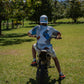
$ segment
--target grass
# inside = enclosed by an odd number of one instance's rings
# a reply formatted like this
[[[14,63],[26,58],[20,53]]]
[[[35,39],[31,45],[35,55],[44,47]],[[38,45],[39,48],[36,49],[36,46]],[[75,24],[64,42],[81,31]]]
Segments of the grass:
[[[59,19],[55,22],[73,22],[73,21],[70,17],[69,19],[65,18],[63,19]],[[78,18],[77,21],[80,22],[84,22],[84,18],[82,17],[83,18]]]
[[[35,24],[29,25],[26,21],[25,23],[25,27],[23,28],[14,29],[6,31],[5,30],[1,32],[5,35],[0,37],[0,84],[36,84],[36,69],[35,67],[31,67],[30,65],[32,61],[32,56],[31,47],[36,41],[36,39],[34,38],[28,37],[27,34],[28,31],[35,26]],[[66,79],[62,81],[62,84],[84,84],[84,50],[84,24],[62,24],[58,25],[53,25],[54,28],[58,30],[62,33],[62,40],[58,40],[52,39],[52,43],[57,55],[58,59],[59,59],[62,71],[66,76]],[[57,83],[53,83],[54,79],[58,79],[58,73],[56,69],[57,68],[50,68],[49,71],[50,81],[49,79],[50,84],[59,84],[56,82]],[[52,59],[51,61],[51,65],[54,66],[54,63]]]

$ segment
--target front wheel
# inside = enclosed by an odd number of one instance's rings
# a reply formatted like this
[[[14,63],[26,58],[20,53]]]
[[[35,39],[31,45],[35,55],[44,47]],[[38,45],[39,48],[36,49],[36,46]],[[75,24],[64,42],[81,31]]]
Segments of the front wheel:
[[[47,65],[40,65],[37,70],[36,77],[39,83],[40,84],[47,84],[46,81],[47,83],[48,76],[48,72]]]

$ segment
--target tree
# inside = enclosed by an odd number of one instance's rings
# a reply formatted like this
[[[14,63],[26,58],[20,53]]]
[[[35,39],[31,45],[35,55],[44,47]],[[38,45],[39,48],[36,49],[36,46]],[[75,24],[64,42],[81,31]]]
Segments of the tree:
[[[44,14],[47,15],[50,22],[52,19],[52,9],[51,0],[41,0],[42,4],[41,5],[41,9],[40,10],[42,16]]]
[[[34,21],[37,23],[39,22],[39,18],[41,15],[41,1],[35,0],[37,1],[33,1],[29,15],[29,20]]]
[[[24,4],[24,8],[23,8],[26,15],[25,16],[28,21],[29,17],[31,17],[31,15],[33,11],[32,12],[33,8],[33,1],[31,0],[26,0],[26,2]]]
[[[16,21],[16,27],[18,28],[19,23],[21,25],[22,24],[21,20],[23,20],[25,16],[24,7],[24,5],[23,0],[19,0],[15,2],[15,6],[14,10],[13,14],[14,12],[14,18]]]
[[[74,0],[70,1],[70,7],[68,8],[67,13],[68,17],[73,19],[74,23],[76,23],[78,18],[81,16],[81,7],[80,9],[81,5],[80,2],[77,0]]]
[[[6,18],[6,10],[5,5],[5,1],[1,0],[0,1],[0,35],[2,35],[1,28],[2,19],[3,20],[7,19]],[[3,10],[2,11],[2,9],[3,9]]]
[[[0,36],[2,34],[1,31],[1,26],[2,18],[3,18],[2,14],[3,10],[2,12],[3,6],[3,4],[1,0],[0,3]]]
[[[53,13],[52,11],[53,17],[53,22],[55,23],[57,19],[60,19],[64,17],[65,15],[65,10],[66,6],[64,2],[62,1],[60,2],[56,0],[53,2]]]
[[[10,17],[11,11],[10,1],[8,0],[1,0],[0,3],[0,25],[2,21],[5,20],[7,21],[7,30],[9,26],[8,21]],[[1,33],[1,25],[0,27],[0,35]],[[3,9],[3,10],[2,11],[2,9]]]
[[[10,18],[11,10],[10,4],[9,0],[7,0],[4,2],[5,12],[5,20],[7,20],[7,27],[5,28],[9,29],[9,25],[8,22]]]
[[[81,1],[81,9],[82,13],[81,13],[84,18],[84,1]]]
[[[50,2],[52,1],[50,0],[33,0],[33,3],[31,7],[32,7],[31,12],[30,10],[29,18],[31,21],[35,21],[37,24],[39,21],[40,16],[45,14],[46,15],[47,15],[50,22],[52,19],[52,7]]]
[[[23,20],[24,22],[25,14],[24,7],[26,2],[25,2],[22,0],[12,0],[10,1],[11,11],[11,15],[12,23],[12,27],[13,29],[15,24],[16,25],[16,29],[20,23],[22,26],[22,24],[25,25],[20,21]]]

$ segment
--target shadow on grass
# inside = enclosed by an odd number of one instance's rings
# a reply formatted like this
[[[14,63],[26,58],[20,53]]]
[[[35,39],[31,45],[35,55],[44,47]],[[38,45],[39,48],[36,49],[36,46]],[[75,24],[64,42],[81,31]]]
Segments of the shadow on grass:
[[[4,29],[3,27],[2,31],[9,31],[14,29]]]
[[[10,38],[23,37],[28,35],[25,33],[13,33],[11,34],[7,34],[0,37],[1,38]]]
[[[61,84],[61,81],[55,79],[51,80],[49,76],[48,79],[46,83],[43,84]],[[31,78],[30,78],[28,82],[25,84],[40,84],[36,81],[38,80],[35,80]]]
[[[8,29],[4,28],[0,29],[3,31],[9,31],[18,29],[18,28],[11,28],[9,27]],[[22,28],[23,27],[19,27],[19,29]]]
[[[11,39],[13,40],[9,39],[10,40],[4,39],[0,39],[0,46],[5,46],[9,45],[20,44],[24,42],[30,42],[35,40],[33,39]]]
[[[10,34],[8,34],[1,36],[0,37],[0,46],[12,45],[16,44],[20,44],[24,42],[30,42],[35,40],[33,39],[28,39],[30,38],[26,39],[23,38],[23,39],[20,37],[24,37],[28,35],[24,33],[18,33],[20,34],[14,33]],[[21,38],[18,38],[19,37]]]

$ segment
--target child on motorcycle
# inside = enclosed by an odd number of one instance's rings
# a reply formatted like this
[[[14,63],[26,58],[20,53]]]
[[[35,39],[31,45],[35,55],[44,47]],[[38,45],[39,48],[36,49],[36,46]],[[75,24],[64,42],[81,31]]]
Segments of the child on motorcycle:
[[[31,65],[34,66],[38,65],[37,64],[36,59],[36,51],[37,51],[39,55],[40,51],[41,50],[42,50],[46,49],[48,52],[52,57],[56,66],[59,73],[59,77],[60,79],[64,79],[65,77],[65,76],[61,71],[60,65],[57,57],[51,43],[50,43],[52,35],[53,36],[57,37],[56,38],[56,39],[60,39],[61,37],[61,33],[55,29],[50,26],[47,26],[48,22],[48,17],[46,15],[42,15],[40,18],[40,25],[36,26],[28,32],[28,36],[32,37],[36,37],[37,39],[37,43],[33,45],[32,44],[32,49],[33,61]]]

